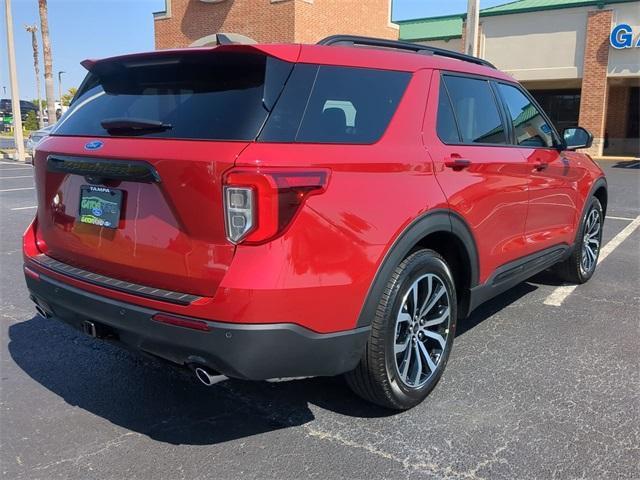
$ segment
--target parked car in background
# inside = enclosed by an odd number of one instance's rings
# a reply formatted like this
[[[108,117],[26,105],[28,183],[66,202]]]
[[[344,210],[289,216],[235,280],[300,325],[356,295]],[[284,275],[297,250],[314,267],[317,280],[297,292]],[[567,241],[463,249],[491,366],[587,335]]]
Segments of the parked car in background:
[[[82,62],[89,72],[69,111],[37,149],[34,161],[38,214],[24,235],[24,272],[28,288],[41,316],[58,318],[94,337],[116,342],[190,368],[203,383],[211,386],[215,374],[247,379],[345,374],[351,388],[365,399],[391,409],[408,409],[421,402],[439,381],[452,350],[457,322],[482,303],[549,267],[563,280],[578,284],[590,280],[597,265],[608,196],[604,173],[590,157],[575,150],[590,147],[593,137],[579,126],[559,133],[529,93],[510,76],[481,59],[423,45],[339,35],[315,45],[226,45],[212,48],[160,51]]]
[[[61,117],[69,108],[70,107],[66,105],[62,105],[62,103],[58,101],[55,102],[56,117],[56,121],[58,121]]]
[[[26,145],[27,153],[33,157],[34,151],[36,147],[42,139],[48,136],[52,130],[54,126],[50,125],[39,130],[31,132],[29,136],[26,141]]]
[[[33,111],[37,118],[38,112],[38,107],[33,103],[28,101],[22,100],[20,101],[21,117],[23,121],[25,121],[29,112]],[[12,99],[0,99],[0,114],[3,116],[7,116],[12,115]]]

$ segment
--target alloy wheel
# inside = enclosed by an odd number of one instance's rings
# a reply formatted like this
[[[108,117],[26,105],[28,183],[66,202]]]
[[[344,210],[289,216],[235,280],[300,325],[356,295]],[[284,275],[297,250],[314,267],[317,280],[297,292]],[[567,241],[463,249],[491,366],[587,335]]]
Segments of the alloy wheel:
[[[582,244],[581,261],[580,265],[583,275],[587,275],[595,268],[599,253],[601,240],[601,221],[599,212],[594,208],[589,212],[585,226],[584,235]]]
[[[404,296],[396,319],[395,330],[394,355],[397,372],[401,381],[410,388],[419,388],[426,384],[436,370],[448,345],[447,339],[449,334],[451,317],[450,298],[446,288],[444,280],[435,274],[426,274],[414,281]]]

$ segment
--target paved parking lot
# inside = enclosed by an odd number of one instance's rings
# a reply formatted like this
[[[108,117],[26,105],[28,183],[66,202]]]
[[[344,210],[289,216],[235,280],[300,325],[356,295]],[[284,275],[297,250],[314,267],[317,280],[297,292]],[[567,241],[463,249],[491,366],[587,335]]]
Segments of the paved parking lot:
[[[602,162],[609,179],[611,197],[604,238],[610,248],[591,282],[575,289],[562,288],[549,274],[542,274],[488,303],[460,325],[452,356],[442,381],[424,403],[407,413],[395,414],[363,404],[337,379],[310,379],[275,383],[224,381],[208,389],[180,371],[92,339],[61,324],[36,316],[22,281],[20,236],[35,212],[31,167],[3,161],[0,165],[0,310],[2,341],[0,348],[0,470],[6,479],[167,478],[246,478],[269,479],[308,478],[352,478],[569,479],[640,478],[640,223],[640,162]]]

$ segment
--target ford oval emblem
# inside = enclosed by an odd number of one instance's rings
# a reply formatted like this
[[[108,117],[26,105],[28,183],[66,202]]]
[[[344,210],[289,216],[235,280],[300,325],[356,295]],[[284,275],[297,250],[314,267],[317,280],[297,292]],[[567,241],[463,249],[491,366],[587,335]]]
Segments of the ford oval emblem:
[[[100,149],[103,145],[103,142],[101,141],[93,141],[86,144],[85,144],[84,148],[87,150],[96,150]]]

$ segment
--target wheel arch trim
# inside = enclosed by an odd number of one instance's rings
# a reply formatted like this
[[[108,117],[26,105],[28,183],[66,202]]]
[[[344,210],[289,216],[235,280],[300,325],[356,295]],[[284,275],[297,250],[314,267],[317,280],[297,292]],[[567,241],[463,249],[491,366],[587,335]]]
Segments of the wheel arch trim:
[[[589,192],[585,198],[583,203],[582,210],[575,229],[576,230],[573,247],[575,247],[579,237],[580,233],[581,227],[586,217],[590,201],[590,200],[600,188],[604,188],[608,200],[608,185],[605,177],[602,176],[596,179],[591,186]],[[603,213],[603,218],[606,214],[606,210],[607,206],[602,205]],[[603,225],[604,223],[604,218],[603,219]]]
[[[416,219],[401,232],[395,239],[392,245],[385,254],[374,276],[357,320],[356,328],[370,325],[378,304],[378,300],[384,291],[388,279],[395,268],[423,238],[431,234],[442,232],[451,233],[459,239],[466,251],[470,262],[469,268],[470,272],[469,287],[472,288],[478,285],[479,273],[479,264],[476,244],[470,228],[461,216],[449,209],[440,209],[428,212]]]

